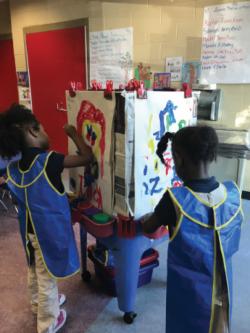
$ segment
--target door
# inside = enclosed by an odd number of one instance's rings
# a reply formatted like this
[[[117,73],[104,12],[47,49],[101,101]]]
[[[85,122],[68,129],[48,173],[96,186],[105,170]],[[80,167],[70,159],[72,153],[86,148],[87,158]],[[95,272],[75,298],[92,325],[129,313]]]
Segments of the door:
[[[67,112],[57,110],[57,104],[62,109],[66,109],[65,90],[67,90],[71,81],[82,83],[83,90],[86,88],[85,33],[84,26],[76,28],[67,28],[42,32],[26,33],[26,40],[31,91],[32,103],[33,111],[46,130],[50,138],[51,148],[52,149],[62,153],[67,154],[68,148],[68,140],[63,130],[64,123],[67,123]]]
[[[0,39],[0,113],[10,107],[10,105],[14,103],[18,103],[18,99],[17,80],[15,64],[14,56],[13,45],[12,39]]]

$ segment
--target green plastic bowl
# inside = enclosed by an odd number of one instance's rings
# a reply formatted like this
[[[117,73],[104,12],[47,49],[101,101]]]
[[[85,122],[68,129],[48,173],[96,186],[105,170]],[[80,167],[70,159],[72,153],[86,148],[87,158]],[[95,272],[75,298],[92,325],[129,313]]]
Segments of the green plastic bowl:
[[[93,215],[92,219],[97,223],[100,224],[104,224],[110,221],[111,220],[110,216],[104,213],[100,213]]]

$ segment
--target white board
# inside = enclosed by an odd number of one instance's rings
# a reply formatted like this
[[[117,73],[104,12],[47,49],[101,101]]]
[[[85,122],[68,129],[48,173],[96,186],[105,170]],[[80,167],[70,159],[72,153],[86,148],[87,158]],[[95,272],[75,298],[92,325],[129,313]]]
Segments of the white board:
[[[96,80],[102,83],[102,87],[105,88],[107,80],[112,80],[115,88],[119,88],[119,85],[127,83],[133,76],[132,70],[133,56],[133,28],[125,28],[121,29],[109,30],[90,33],[90,80]]]
[[[159,158],[156,154],[157,144],[166,131],[175,132],[180,128],[193,124],[193,99],[184,99],[184,92],[156,92],[148,91],[148,98],[144,100],[136,99],[134,108],[135,116],[135,146],[134,161],[135,203],[134,216],[137,219],[146,214],[152,212],[168,187],[177,186],[181,184],[173,168],[173,161],[170,146],[163,156],[167,167],[162,164]]]
[[[201,78],[201,84],[214,83],[250,83],[250,2],[239,2],[207,7],[204,8],[204,13],[201,56],[202,67]]]

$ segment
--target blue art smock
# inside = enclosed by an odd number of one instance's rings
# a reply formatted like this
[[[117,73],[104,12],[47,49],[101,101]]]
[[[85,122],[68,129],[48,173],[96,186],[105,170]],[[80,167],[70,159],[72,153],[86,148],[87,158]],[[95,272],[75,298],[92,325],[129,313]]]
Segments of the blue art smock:
[[[183,187],[173,188],[168,190],[179,217],[176,227],[169,243],[168,256],[167,296],[166,317],[166,333],[211,333],[213,326],[216,291],[216,280],[218,257],[222,258],[223,267],[222,271],[225,275],[228,305],[228,310],[229,328],[230,324],[232,307],[232,256],[238,250],[241,230],[241,225],[243,218],[242,214],[240,194],[236,185],[232,182],[223,183],[225,190],[224,199],[215,206],[211,206],[200,198],[191,190],[187,187]]]
[[[28,170],[24,171],[20,170],[18,162],[11,162],[7,168],[7,174],[8,176],[7,183],[10,190],[18,200],[18,205],[21,236],[28,260],[30,262],[29,240],[27,227],[29,218],[31,223],[39,244],[44,264],[49,274],[56,278],[63,278],[72,275],[78,271],[80,267],[79,258],[72,226],[71,221],[71,215],[68,200],[65,193],[60,193],[51,183],[46,173],[46,167],[51,153],[43,153],[38,155],[33,161]]]

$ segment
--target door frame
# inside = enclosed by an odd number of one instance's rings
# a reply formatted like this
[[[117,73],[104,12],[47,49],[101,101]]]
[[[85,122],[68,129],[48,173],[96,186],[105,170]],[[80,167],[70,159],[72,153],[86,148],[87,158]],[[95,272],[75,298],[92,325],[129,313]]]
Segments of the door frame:
[[[11,33],[7,33],[9,34],[0,34],[0,40],[12,40],[13,42],[13,37]]]
[[[90,64],[89,47],[88,48],[89,42],[89,22],[88,18],[83,18],[81,19],[73,20],[54,23],[41,25],[37,25],[23,28],[23,33],[25,49],[26,56],[27,70],[29,73],[28,56],[26,39],[26,35],[29,33],[44,32],[63,29],[84,27],[85,37],[85,46],[84,44],[85,50],[85,60],[86,64],[85,69],[86,89],[90,88],[89,87],[90,77],[90,67],[89,69]],[[32,95],[32,90],[31,93]]]

